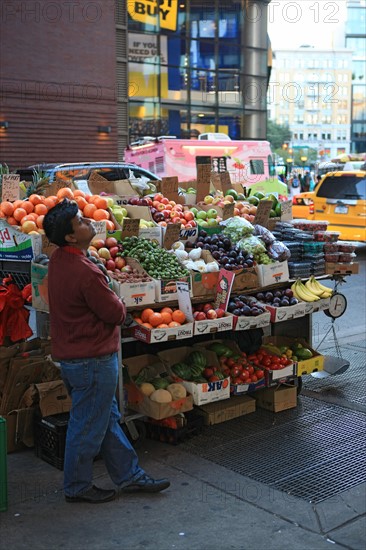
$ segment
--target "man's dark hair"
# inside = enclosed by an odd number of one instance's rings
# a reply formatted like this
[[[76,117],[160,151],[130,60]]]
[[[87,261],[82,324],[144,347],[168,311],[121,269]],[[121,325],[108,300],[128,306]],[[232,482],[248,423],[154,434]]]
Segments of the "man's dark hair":
[[[66,235],[73,233],[72,220],[77,214],[79,209],[77,203],[69,200],[65,198],[64,200],[53,207],[49,211],[45,216],[43,222],[43,228],[48,239],[53,243],[61,247],[67,245],[68,243],[65,239]]]

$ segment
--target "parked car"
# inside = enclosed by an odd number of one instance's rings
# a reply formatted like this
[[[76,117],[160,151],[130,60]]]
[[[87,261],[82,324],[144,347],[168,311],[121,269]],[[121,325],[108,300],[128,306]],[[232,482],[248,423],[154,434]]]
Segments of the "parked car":
[[[341,240],[366,242],[366,170],[344,171],[326,173],[312,192],[304,192],[293,197],[293,217],[312,220],[323,220],[329,223],[328,230],[339,232]]]
[[[20,176],[21,180],[29,181],[33,181],[34,172],[36,171],[49,178],[51,183],[56,179],[60,179],[66,182],[74,182],[78,188],[90,194],[90,192],[87,181],[92,172],[97,172],[109,181],[114,181],[128,179],[133,183],[140,182],[157,181],[159,178],[151,172],[134,164],[127,163],[99,162],[82,162],[80,163],[58,163],[48,164],[44,163],[30,166],[24,169],[20,169],[16,171]]]

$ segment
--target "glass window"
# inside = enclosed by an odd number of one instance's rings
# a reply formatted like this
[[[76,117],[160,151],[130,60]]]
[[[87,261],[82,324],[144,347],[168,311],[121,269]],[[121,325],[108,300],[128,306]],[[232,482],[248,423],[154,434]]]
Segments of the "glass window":
[[[218,18],[218,37],[224,39],[226,38],[231,39],[235,39],[239,38],[240,34],[240,18],[244,16],[240,10],[240,3],[236,2],[229,1],[225,1],[221,0],[219,5]]]
[[[219,131],[224,133],[230,136],[233,140],[237,139],[242,139],[243,133],[242,129],[243,119],[243,113],[241,109],[228,109],[222,108],[222,104],[220,101],[219,120]]]
[[[190,63],[191,67],[198,68],[209,69],[214,70],[216,66],[215,61],[215,49],[214,42],[210,41],[192,40],[190,50]]]
[[[366,199],[366,178],[361,176],[354,176],[342,175],[337,177],[333,176],[327,177],[323,182],[317,193],[317,196],[326,198],[343,200],[352,199]]]
[[[237,43],[225,43],[227,42],[219,42],[218,60],[218,64],[220,68],[231,68],[238,69],[240,66],[240,51]]]
[[[190,25],[190,34],[192,38],[215,38],[216,20],[215,12],[214,8],[204,4],[196,5],[191,4]]]
[[[264,162],[261,160],[250,160],[250,173],[254,175],[255,174],[264,174]]]

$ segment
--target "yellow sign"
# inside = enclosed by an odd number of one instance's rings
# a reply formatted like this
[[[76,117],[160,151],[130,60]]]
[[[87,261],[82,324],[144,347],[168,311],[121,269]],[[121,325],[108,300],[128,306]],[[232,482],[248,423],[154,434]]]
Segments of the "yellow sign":
[[[178,0],[128,0],[127,3],[129,15],[133,20],[161,28],[163,28],[175,31],[177,26],[177,18]]]

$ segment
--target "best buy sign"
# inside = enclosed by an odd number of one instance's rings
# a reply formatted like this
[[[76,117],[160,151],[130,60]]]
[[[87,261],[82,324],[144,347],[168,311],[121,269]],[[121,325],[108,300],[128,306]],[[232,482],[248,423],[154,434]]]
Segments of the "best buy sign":
[[[175,31],[177,24],[177,18],[178,0],[128,0],[127,4],[129,16],[134,20],[137,21],[154,26]]]

